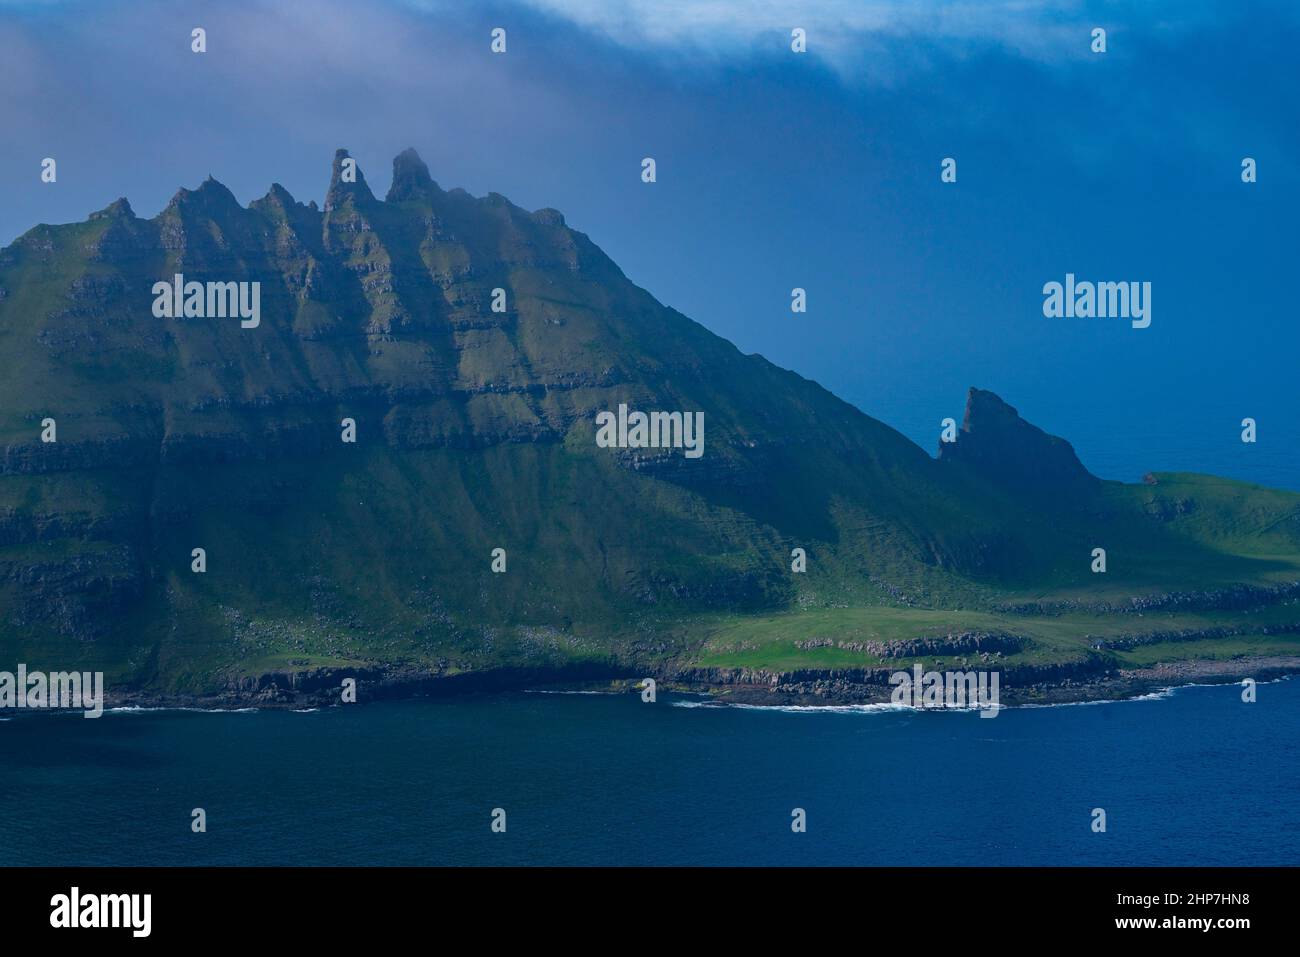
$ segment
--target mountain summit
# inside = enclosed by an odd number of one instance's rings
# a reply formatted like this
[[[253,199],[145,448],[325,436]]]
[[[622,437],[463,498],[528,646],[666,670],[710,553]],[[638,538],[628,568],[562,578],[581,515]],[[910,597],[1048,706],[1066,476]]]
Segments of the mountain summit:
[[[525,211],[500,196],[441,190],[413,149],[397,156],[387,198],[378,200],[348,152],[337,151],[323,207],[298,202],[279,184],[245,208],[215,179],[179,193],[155,218],[139,219],[124,198],[79,224],[37,226],[0,253],[0,597],[6,612],[0,651],[19,660],[98,664],[131,685],[206,688],[276,669],[359,664],[440,674],[580,662],[651,663],[703,661],[720,628],[749,627],[773,615],[841,608],[967,610],[975,616],[1016,601],[1124,602],[1136,596],[1285,583],[1299,565],[1294,496],[1218,482],[1212,490],[1168,480],[1155,487],[1103,482],[1088,474],[1067,443],[1037,430],[993,394],[971,389],[963,432],[936,460],[900,434],[798,375],[738,349],[634,286],[602,251],[554,210]],[[703,424],[703,454],[688,457],[669,440],[686,415]],[[1107,579],[1089,572],[1089,554],[1099,543],[1112,549]],[[620,442],[596,443],[600,415],[618,416]]]
[[[1079,486],[1095,485],[1098,480],[1087,471],[1067,441],[1050,435],[1022,419],[1017,410],[993,393],[971,387],[969,391],[959,442],[940,443],[939,460],[960,462],[1000,482],[1045,490],[1055,494],[1080,492]]]

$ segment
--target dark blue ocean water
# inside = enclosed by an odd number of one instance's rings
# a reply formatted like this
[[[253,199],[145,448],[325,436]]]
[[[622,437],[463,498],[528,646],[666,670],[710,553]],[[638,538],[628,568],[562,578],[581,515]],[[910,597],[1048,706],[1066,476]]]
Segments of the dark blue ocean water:
[[[1300,679],[1259,686],[1259,702],[1245,705],[1236,686],[1185,688],[1157,700],[1007,711],[992,720],[969,713],[853,712],[815,713],[690,706],[699,699],[668,698],[644,705],[637,696],[530,694],[351,706],[310,713],[113,712],[95,721],[67,715],[22,715],[0,723],[0,836],[6,862],[21,864],[1054,864],[1300,864]],[[208,833],[190,832],[191,809],[207,811]],[[491,833],[490,814],[497,806],[506,810],[507,832]],[[808,832],[791,833],[791,810],[806,809]],[[1091,810],[1107,811],[1107,833],[1091,832]]]

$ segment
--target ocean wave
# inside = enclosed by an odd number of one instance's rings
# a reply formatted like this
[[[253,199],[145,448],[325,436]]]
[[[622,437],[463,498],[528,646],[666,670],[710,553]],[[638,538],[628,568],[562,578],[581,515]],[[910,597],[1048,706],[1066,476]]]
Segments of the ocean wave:
[[[571,690],[537,689],[524,689],[524,693],[541,694],[566,695],[615,695],[629,693],[622,691]]]
[[[829,713],[858,714],[888,712],[906,712],[922,710],[889,702],[848,705],[762,705],[713,701],[673,701],[671,706],[686,708],[724,708],[742,710],[773,711],[787,713],[808,714]],[[954,709],[954,711],[971,709]]]
[[[254,713],[261,710],[253,707],[237,708],[205,708],[178,706],[158,706],[152,707],[131,705],[133,706],[121,706],[104,709],[104,713],[118,713],[122,714],[164,712],[222,713]]]
[[[711,701],[707,702],[673,702],[673,706],[689,708],[727,708],[805,714],[832,713],[845,714],[867,714],[892,712],[909,713],[967,713],[987,710],[977,706],[949,707],[918,707],[889,702],[849,705],[762,705]],[[1039,709],[1112,704],[1137,701],[1150,701],[1161,700],[1171,697],[1177,688],[1158,690],[1127,698],[1086,700],[1066,702],[1040,703],[1027,703],[1016,705],[1000,704],[993,706],[995,710]]]
[[[1154,690],[1143,694],[1127,697],[1051,703],[1029,703],[1013,706],[1017,708],[1052,708],[1112,704],[1133,702],[1165,700],[1172,697],[1180,690],[1199,688],[1241,688],[1241,678],[1226,681],[1214,682],[1190,682]],[[1290,680],[1291,675],[1284,675],[1279,677],[1258,682],[1258,684],[1270,684]]]
[[[806,714],[819,713],[864,714],[891,712],[968,712],[984,710],[976,706],[957,707],[921,708],[888,702],[852,705],[764,705],[708,700],[704,701],[673,701],[672,706],[686,708],[724,708]],[[993,706],[999,710],[1037,709],[1089,706],[1165,700],[1171,698],[1178,691],[1191,688],[1207,688],[1240,687],[1240,679],[1220,682],[1194,682],[1166,687],[1127,697],[1044,703],[1000,704]],[[1284,675],[1257,683],[1268,684],[1289,680],[1292,675]]]
[[[1043,703],[1026,703],[1009,707],[1013,707],[1017,709],[1042,709],[1102,705],[1146,701],[1162,700],[1172,697],[1174,692],[1178,688],[1167,688],[1129,697],[1118,698],[1095,699],[1075,701]]]

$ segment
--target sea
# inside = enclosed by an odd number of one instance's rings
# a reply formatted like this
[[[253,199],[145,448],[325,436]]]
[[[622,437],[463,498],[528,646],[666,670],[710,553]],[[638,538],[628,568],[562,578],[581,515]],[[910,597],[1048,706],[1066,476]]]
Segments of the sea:
[[[1189,686],[1121,702],[1002,709],[994,719],[971,712],[922,712],[878,706],[811,709],[720,706],[703,697],[660,694],[653,704],[629,694],[529,692],[346,705],[312,711],[117,710],[92,720],[73,714],[12,712],[0,717],[0,839],[8,865],[1287,865],[1300,864],[1300,678],[1258,685],[1256,702],[1246,702],[1238,685]]]

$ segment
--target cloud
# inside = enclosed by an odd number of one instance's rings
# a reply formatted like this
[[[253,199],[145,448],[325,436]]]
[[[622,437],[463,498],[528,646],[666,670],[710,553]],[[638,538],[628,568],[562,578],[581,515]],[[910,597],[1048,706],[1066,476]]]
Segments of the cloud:
[[[528,4],[625,47],[729,57],[787,50],[792,27],[803,27],[808,33],[809,53],[823,58],[841,71],[879,77],[883,68],[897,66],[896,54],[885,64],[874,58],[902,42],[946,49],[953,53],[993,47],[1035,59],[1050,59],[1069,55],[1074,47],[1086,54],[1089,31],[1098,21],[1080,3],[1063,0],[835,0],[803,5],[765,0],[523,0]]]
[[[162,208],[178,184],[195,185],[212,172],[246,202],[277,178],[298,197],[321,199],[334,147],[349,147],[380,191],[393,154],[415,145],[442,184],[503,191],[523,204],[582,206],[568,182],[616,183],[622,165],[654,148],[688,163],[711,130],[719,145],[768,150],[777,116],[784,142],[797,130],[812,151],[834,152],[818,131],[874,129],[872,155],[934,135],[948,143],[977,136],[1086,162],[1107,176],[1117,156],[1155,138],[1213,156],[1228,141],[1269,156],[1273,175],[1292,166],[1297,133],[1274,117],[1293,113],[1295,9],[1262,0],[1232,11],[1201,1],[1084,4],[1062,0],[825,0],[800,6],[759,0],[497,0],[490,6],[459,0],[380,0],[364,7],[348,0],[233,0],[193,6],[154,0],[0,0],[0,62],[5,64],[6,96],[0,98],[0,179],[11,185],[0,208],[0,244],[37,222],[76,220],[125,193],[143,215]],[[1104,62],[1087,51],[1093,22],[1105,23],[1113,43]],[[510,31],[510,55],[491,55],[488,30],[500,24]],[[788,43],[792,23],[808,30],[809,56],[794,57]],[[48,155],[60,163],[57,189],[39,182],[39,162]],[[190,53],[190,29],[207,28],[209,53]],[[1080,136],[1079,117],[1107,118]]]
[[[802,27],[807,31],[808,54],[827,63],[844,80],[855,85],[899,82],[931,70],[935,65],[992,53],[1044,65],[1081,63],[1090,59],[1091,30],[1105,27],[1109,40],[1131,32],[1165,36],[1205,28],[1238,15],[1211,0],[1122,0],[1115,2],[1072,0],[820,0],[810,3],[791,3],[780,0],[518,0],[525,5],[624,48],[662,57],[678,65],[707,64],[788,54],[791,28]],[[1260,0],[1256,14],[1294,23],[1299,17],[1296,6]],[[1111,58],[1124,58],[1128,52],[1122,44],[1109,50]]]

